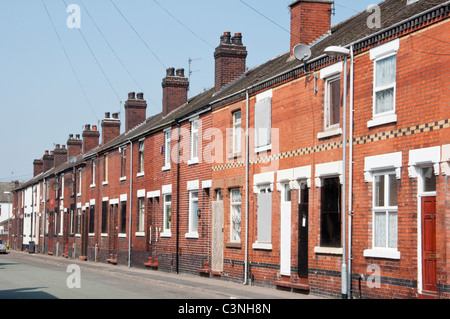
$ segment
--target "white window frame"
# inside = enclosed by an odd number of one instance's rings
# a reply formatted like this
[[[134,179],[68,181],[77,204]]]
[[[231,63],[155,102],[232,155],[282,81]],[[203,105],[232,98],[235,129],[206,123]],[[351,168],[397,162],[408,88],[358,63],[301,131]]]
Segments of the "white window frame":
[[[171,219],[172,211],[172,207],[171,209],[172,203],[172,197],[171,199],[172,194],[170,193],[167,193],[163,194],[163,231],[160,235],[160,237],[171,237],[171,224],[169,228],[166,227],[168,221],[167,220],[168,216],[166,212],[168,206],[170,209],[170,225],[172,222],[172,217]],[[170,196],[170,201],[168,200],[168,196]]]
[[[330,96],[330,87],[332,82],[338,81],[339,83],[339,92],[341,92],[340,86],[341,84],[341,78],[340,73],[339,75],[335,75],[330,77],[325,80],[325,89],[324,112],[324,130],[326,131],[335,130],[340,127],[341,120],[340,111],[340,105],[341,107],[340,98],[340,93],[339,96],[339,105],[338,109],[339,115],[339,122],[334,124],[330,124],[331,103],[332,99]]]
[[[92,159],[91,166],[91,183],[90,187],[92,188],[95,187],[95,178],[96,166],[95,159]]]
[[[144,174],[144,156],[145,146],[145,142],[144,140],[140,140],[138,145],[139,149],[139,154],[138,152],[139,160],[139,164],[137,176],[143,176]]]
[[[256,96],[255,111],[255,128],[254,137],[255,135],[254,142],[255,143],[254,152],[257,153],[264,152],[272,149],[272,102],[273,90],[271,89],[260,93]],[[261,136],[259,135],[263,132],[258,131],[256,123],[257,117],[256,111],[261,110],[260,103],[268,103],[270,108],[268,114],[270,124],[268,123],[270,127],[260,129],[266,130],[267,138],[265,145],[259,140]]]
[[[171,128],[164,130],[164,165],[162,169],[163,170],[170,170],[171,166],[171,153],[170,155],[171,149]]]
[[[199,238],[198,229],[198,212],[193,210],[193,203],[197,201],[197,211],[199,208],[199,191],[198,189],[196,190],[190,190],[189,193],[189,228],[189,232],[184,236],[187,238]],[[196,194],[196,197],[193,195]]]
[[[106,154],[103,156],[104,160],[103,166],[104,164],[103,171],[103,180],[102,185],[107,185],[108,183],[108,175],[109,163],[108,154]]]
[[[145,234],[145,218],[146,214],[145,213],[146,201],[145,197],[141,195],[142,196],[138,196],[138,221],[137,230],[135,234],[137,236],[144,236]]]
[[[229,190],[230,196],[230,242],[236,243],[240,243],[241,241],[242,229],[242,195],[239,188],[233,188]],[[234,229],[235,229],[234,224],[235,224],[233,219],[235,207],[239,207],[239,218],[241,226],[238,236],[239,236],[239,239],[236,239],[236,235]],[[233,202],[233,192],[237,192],[239,193],[241,197],[241,201],[237,202]]]
[[[373,91],[372,114],[372,118],[367,124],[368,128],[380,125],[389,123],[393,123],[397,121],[396,108],[396,80],[391,84],[378,87],[376,85],[377,67],[377,63],[388,58],[395,56],[397,56],[397,52],[399,48],[399,39],[397,39],[392,41],[375,48],[371,49],[370,54],[370,59],[373,60]],[[376,93],[386,90],[392,88],[393,88],[393,101],[392,110],[380,113],[376,113]],[[396,66],[396,78],[397,76],[397,68]],[[397,60],[396,65],[397,67]]]
[[[397,182],[395,171],[384,171],[373,173],[374,177],[372,195],[372,235],[372,244],[373,250],[381,250],[390,251],[391,249],[394,254],[398,249],[398,204],[394,206],[389,205],[391,199],[390,196],[390,185],[389,180],[390,176],[393,176]],[[385,213],[385,246],[376,246],[376,219],[375,215],[378,213]],[[390,220],[389,215],[394,214],[397,216],[396,219],[397,228],[395,232],[397,237],[396,240],[396,247],[389,247],[389,231],[390,227],[389,220]],[[376,206],[376,186],[377,180],[380,176],[384,176],[384,196],[383,200],[384,204],[383,206]],[[397,201],[398,199],[398,190],[397,192]]]
[[[198,117],[197,117],[190,120],[191,131],[190,134],[190,158],[188,162],[189,165],[198,163],[199,161],[198,152],[199,154],[199,147],[198,149],[199,143],[198,144],[199,138],[199,122]]]
[[[239,110],[232,113],[233,123],[232,150],[233,154],[237,154],[241,152],[241,147],[242,131],[241,127],[242,119],[242,114],[241,110]],[[240,115],[239,121],[237,118],[237,114],[241,114]]]
[[[374,207],[375,201],[375,176],[388,173],[394,175],[398,181],[401,177],[402,157],[402,152],[394,152],[396,153],[391,153],[372,156],[365,158],[364,170],[365,170],[365,182],[371,182],[373,186],[372,195],[372,246],[370,249],[366,249],[363,253],[364,257],[368,257],[392,259],[400,259],[401,255],[398,249],[398,241],[396,248],[389,248],[375,247],[375,228],[375,212],[379,207]],[[388,207],[379,209],[397,209],[397,241],[398,239],[398,207]],[[399,194],[397,189],[397,198],[399,198],[398,194]],[[384,189],[386,193],[388,190]],[[386,177],[385,182],[386,184]]]

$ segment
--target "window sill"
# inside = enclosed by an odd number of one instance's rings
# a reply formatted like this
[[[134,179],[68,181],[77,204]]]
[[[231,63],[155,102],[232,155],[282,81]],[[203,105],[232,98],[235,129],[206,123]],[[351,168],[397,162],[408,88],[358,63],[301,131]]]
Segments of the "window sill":
[[[378,116],[380,117],[375,117],[371,120],[367,122],[367,127],[369,128],[385,124],[398,122],[397,121],[397,115],[395,114],[388,114],[390,115]]]
[[[103,182],[102,183],[103,186],[108,185],[108,181],[105,181]]]
[[[322,247],[318,246],[314,248],[314,252],[317,254],[325,254],[338,255],[342,255],[342,251],[343,252],[341,247]]]
[[[145,173],[143,172],[138,172],[136,176],[139,177],[145,176]]]
[[[89,233],[88,236],[90,237],[94,237],[95,235],[95,233]]]
[[[252,248],[255,250],[272,250],[272,244],[268,243],[260,243],[256,242],[252,244]]]
[[[268,145],[256,147],[254,148],[254,152],[257,153],[266,152],[272,149],[272,144],[270,144]]]
[[[91,190],[93,187],[94,189],[96,185],[95,184],[91,184],[90,186]]]
[[[144,237],[145,236],[145,232],[141,231],[143,232],[135,232],[135,236],[138,237]]]
[[[189,232],[191,233],[186,233],[185,236],[185,238],[198,239],[199,237],[199,236],[198,232]]]
[[[160,233],[160,237],[163,238],[170,238],[172,236],[170,231],[166,231],[168,230],[164,231],[166,232]]]
[[[108,237],[108,233],[101,233],[101,237]]]
[[[166,171],[171,169],[170,165],[166,166],[164,166],[162,167],[162,171]]]
[[[126,181],[127,177],[126,179],[126,175],[125,177],[120,177],[120,179],[119,179],[122,183],[122,181]]]
[[[242,156],[241,152],[237,152],[235,153],[229,153],[227,157],[228,157],[228,160],[233,160],[241,158]]]
[[[225,245],[226,248],[228,248],[241,249],[242,245],[240,242],[226,242]]]
[[[342,128],[339,127],[339,128],[328,129],[323,132],[318,133],[317,136],[318,139],[329,138],[327,137],[337,136],[342,134]]]
[[[188,160],[188,165],[192,165],[197,164],[199,163],[199,159],[197,158],[192,159]]]
[[[119,233],[118,236],[120,238],[126,238],[127,237],[126,233]]]
[[[363,255],[364,253],[364,257],[382,258],[389,259],[400,259],[400,253],[397,249],[391,248],[392,249],[386,248],[376,248],[372,249],[368,249],[364,250]]]

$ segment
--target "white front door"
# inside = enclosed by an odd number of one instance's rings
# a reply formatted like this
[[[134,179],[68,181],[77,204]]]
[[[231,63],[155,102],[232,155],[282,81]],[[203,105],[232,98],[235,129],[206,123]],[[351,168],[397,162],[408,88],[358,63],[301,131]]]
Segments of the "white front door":
[[[290,276],[291,264],[291,191],[288,183],[284,184],[283,185],[281,193],[281,227],[280,232],[281,236],[280,259],[280,271],[281,275],[285,275]]]

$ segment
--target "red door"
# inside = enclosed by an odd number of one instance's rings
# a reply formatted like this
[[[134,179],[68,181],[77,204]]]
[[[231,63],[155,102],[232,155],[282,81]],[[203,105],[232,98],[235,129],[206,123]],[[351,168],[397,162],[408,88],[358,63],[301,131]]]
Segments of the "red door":
[[[423,290],[433,292],[437,291],[436,259],[436,197],[423,197],[422,200],[422,266]]]

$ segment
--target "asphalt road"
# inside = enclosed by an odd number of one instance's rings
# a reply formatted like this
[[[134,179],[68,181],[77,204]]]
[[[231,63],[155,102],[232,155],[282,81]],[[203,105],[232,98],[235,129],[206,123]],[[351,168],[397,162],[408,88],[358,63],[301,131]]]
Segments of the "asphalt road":
[[[187,299],[305,299],[315,299],[316,297],[269,288],[250,286],[215,279],[179,274],[164,273],[160,271],[90,262],[53,256],[37,255],[14,251],[10,251],[7,255],[0,255],[0,299],[176,299],[180,300]]]

